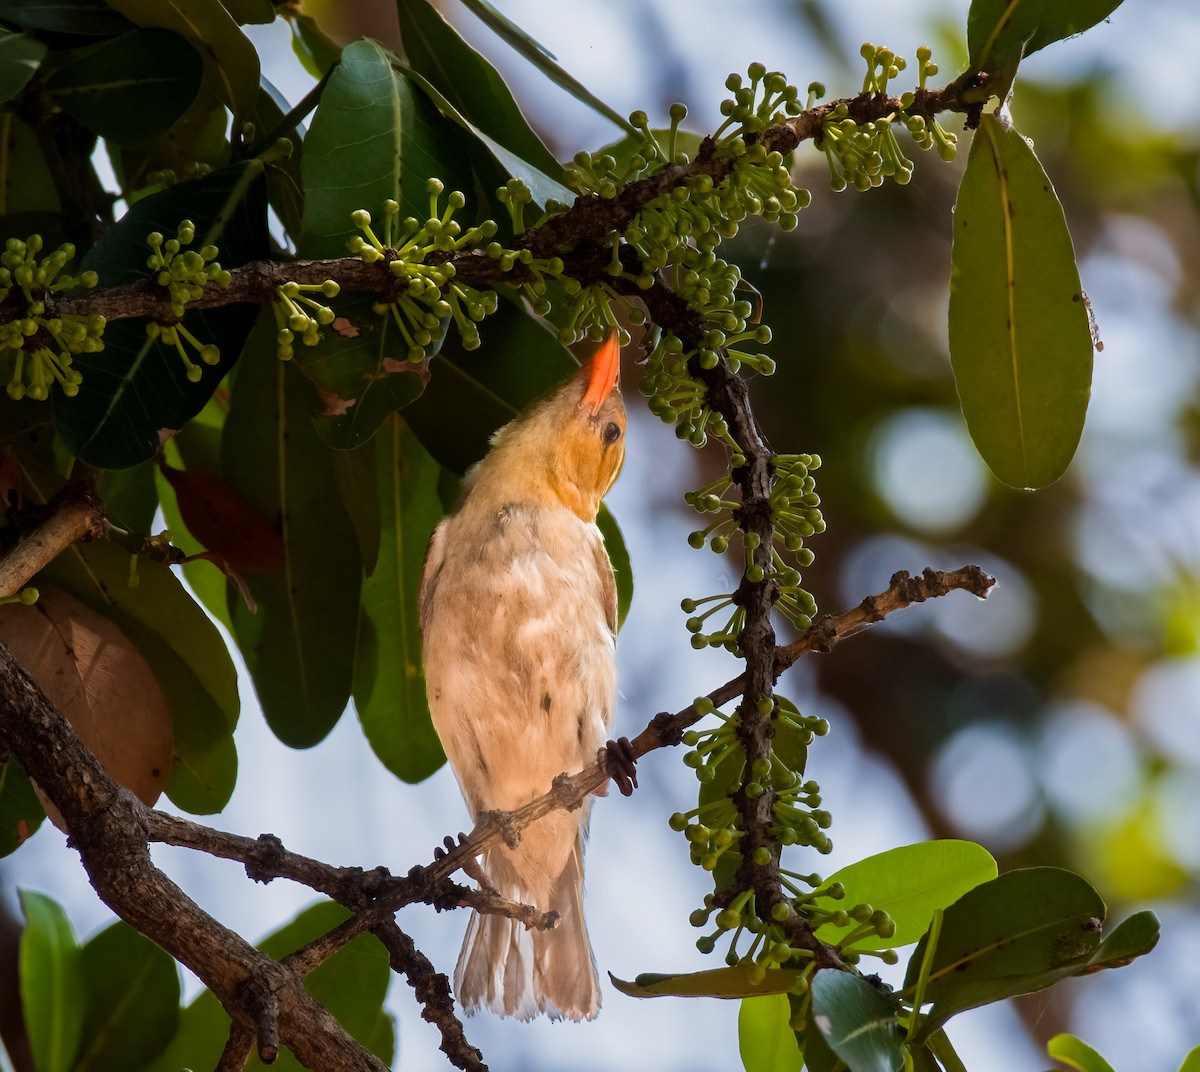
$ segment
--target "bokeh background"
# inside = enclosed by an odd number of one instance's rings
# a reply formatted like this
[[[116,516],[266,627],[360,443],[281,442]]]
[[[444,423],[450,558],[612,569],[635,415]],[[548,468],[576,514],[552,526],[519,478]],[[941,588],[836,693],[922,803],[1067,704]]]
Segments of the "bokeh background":
[[[909,611],[788,673],[779,688],[834,727],[809,760],[834,817],[832,857],[795,859],[799,870],[825,870],[925,837],[968,837],[988,847],[1004,869],[1040,863],[1070,867],[1093,881],[1116,917],[1151,906],[1164,921],[1160,947],[1133,965],[953,1020],[948,1031],[972,1072],[1036,1072],[1047,1067],[1045,1039],[1070,1029],[1104,1052],[1118,1072],[1172,1072],[1200,1036],[1200,350],[1200,105],[1196,101],[1200,22],[1193,0],[1127,0],[1104,25],[1036,55],[1021,68],[1011,114],[1036,148],[1063,201],[1101,340],[1087,429],[1072,468],[1052,489],[1029,495],[1000,487],[975,455],[957,408],[945,339],[951,210],[969,134],[954,166],[922,153],[910,187],[832,194],[821,154],[802,147],[795,168],[815,199],[790,236],[746,227],[730,255],[764,296],[778,374],[753,386],[757,411],[776,449],[820,452],[826,464],[817,475],[828,525],[806,579],[824,610],[842,607],[884,588],[892,571],[979,562],[1000,582],[985,604],[961,593]],[[495,6],[538,38],[564,66],[622,113],[639,107],[662,119],[672,100],[688,103],[692,130],[714,129],[725,76],[757,59],[803,86],[818,78],[838,97],[862,84],[858,45],[871,39],[908,56],[927,42],[948,80],[964,63],[966,0],[884,3],[879,0],[568,0],[495,0]],[[291,848],[335,862],[406,870],[466,821],[452,776],[444,769],[421,786],[400,785],[372,757],[351,712],[317,749],[292,753],[268,734],[244,680],[246,707],[236,739],[245,776],[218,825],[250,835],[271,830]],[[658,709],[676,709],[737,671],[731,659],[690,649],[678,600],[728,588],[735,566],[684,542],[692,526],[681,493],[715,475],[722,459],[684,447],[637,404],[632,365],[625,372],[631,415],[627,469],[609,500],[630,545],[637,591],[621,640],[621,732],[636,732]],[[616,975],[705,967],[686,918],[706,888],[665,817],[694,797],[694,779],[672,753],[644,760],[641,792],[594,809],[587,905],[599,967]],[[471,1019],[467,1032],[495,1069],[737,1069],[736,1003],[627,999],[605,984],[605,1011],[589,1026]],[[254,887],[235,866],[160,847],[154,854],[206,908],[253,939],[272,931],[313,897],[283,883]],[[560,158],[616,140],[617,130],[534,72],[450,0],[444,12],[502,71]],[[61,834],[47,828],[0,867],[1,894],[11,906],[16,886],[41,889],[65,901],[81,936],[108,922]],[[388,998],[399,1023],[398,1068],[442,1069],[436,1038],[399,980]],[[413,907],[399,919],[444,970],[451,970],[466,918]],[[310,86],[282,27],[254,28],[268,76],[295,102]],[[347,37],[366,32],[396,44],[390,6],[329,1],[309,7]]]

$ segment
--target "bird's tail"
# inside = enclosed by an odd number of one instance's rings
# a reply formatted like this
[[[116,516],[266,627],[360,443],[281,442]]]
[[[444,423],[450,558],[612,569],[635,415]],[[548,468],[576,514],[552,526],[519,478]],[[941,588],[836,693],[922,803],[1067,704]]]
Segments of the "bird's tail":
[[[527,930],[523,924],[504,916],[472,912],[455,973],[455,988],[462,1006],[468,1014],[483,1006],[500,1015],[527,1021],[544,1012],[553,1019],[590,1020],[597,1015],[600,1005],[599,981],[583,915],[582,896],[583,839],[579,837],[562,873],[552,884],[547,902],[536,907],[559,912],[558,924],[550,930]],[[489,879],[501,895],[530,903],[531,899],[502,850],[488,853],[483,861]]]

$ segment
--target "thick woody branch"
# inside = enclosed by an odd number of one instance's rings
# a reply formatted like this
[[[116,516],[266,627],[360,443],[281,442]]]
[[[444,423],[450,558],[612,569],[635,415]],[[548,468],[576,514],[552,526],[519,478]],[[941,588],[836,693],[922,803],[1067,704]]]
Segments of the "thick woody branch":
[[[727,177],[734,164],[733,158],[717,154],[710,138],[704,142],[694,161],[673,166],[624,186],[613,199],[589,195],[579,197],[571,207],[516,237],[514,244],[540,257],[559,256],[564,260],[567,275],[585,280],[595,274],[595,248],[613,233],[622,231],[649,202],[696,177],[707,176],[717,183]],[[238,303],[265,304],[275,298],[276,288],[287,281],[314,285],[333,277],[345,293],[370,294],[388,302],[397,297],[402,286],[383,260],[367,265],[358,256],[323,260],[257,261],[230,269],[231,283],[225,289],[209,283],[200,297],[188,303],[188,308],[207,308]],[[164,323],[175,322],[166,289],[149,280],[62,296],[46,294],[47,316],[100,314],[109,320],[143,316]],[[767,148],[787,155],[805,141],[819,138],[825,118],[837,105],[845,104],[848,116],[861,124],[896,113],[903,108],[899,97],[876,94],[862,94],[815,106],[780,125],[761,132],[755,139]],[[476,288],[529,282],[528,270],[518,263],[508,272],[477,249],[451,254],[432,254],[429,261],[452,261],[457,279]],[[981,83],[959,80],[939,90],[917,89],[907,112],[930,119],[946,111],[966,112],[969,124],[976,118],[982,102],[963,100]],[[19,295],[14,293],[0,308],[0,323],[24,314]]]
[[[385,1072],[385,1065],[351,1038],[336,1021],[304,988],[302,977],[256,949],[205,912],[152,863],[148,848],[148,810],[131,793],[114,783],[6,647],[0,644],[0,749],[16,754],[37,784],[58,807],[97,895],[117,914],[195,973],[214,993],[233,1020],[255,1035],[260,1049],[268,1054],[282,1041],[306,1067],[334,1072]]]

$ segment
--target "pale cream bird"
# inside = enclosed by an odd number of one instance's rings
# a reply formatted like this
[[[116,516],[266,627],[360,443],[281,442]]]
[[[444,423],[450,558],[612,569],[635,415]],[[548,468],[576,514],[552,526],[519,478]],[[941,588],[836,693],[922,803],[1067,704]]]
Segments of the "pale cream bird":
[[[494,434],[489,454],[468,472],[458,508],[439,525],[431,539],[421,583],[420,613],[427,692],[433,721],[474,821],[488,810],[511,811],[548,792],[556,775],[574,772],[595,761],[615,714],[617,601],[613,572],[596,521],[599,504],[618,476],[624,457],[625,413],[618,387],[619,345],[613,333],[574,378],[531,406]],[[556,928],[531,931],[507,916],[472,913],[455,973],[455,992],[467,1013],[480,1007],[524,1020],[543,1014],[577,1020],[594,1018],[600,1007],[599,982],[583,915],[583,856],[591,798],[575,811],[556,810],[526,827],[516,848],[498,845],[483,856],[484,877],[503,896],[560,914]]]

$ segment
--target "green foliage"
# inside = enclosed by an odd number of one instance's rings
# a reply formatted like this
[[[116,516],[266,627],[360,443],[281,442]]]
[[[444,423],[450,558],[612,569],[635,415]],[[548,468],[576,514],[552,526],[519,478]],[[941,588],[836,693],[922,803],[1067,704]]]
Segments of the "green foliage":
[[[23,889],[20,898],[26,924],[21,937],[19,956],[21,1006],[37,1072],[70,1072],[79,1049],[87,1010],[87,985],[84,977],[81,953],[70,924],[62,907],[45,895]]]
[[[859,976],[837,971],[828,971],[817,974],[812,986],[812,1008],[814,1021],[829,1048],[854,1072],[898,1072],[903,1062],[896,1001],[891,997]]]
[[[44,811],[26,771],[16,756],[10,756],[0,767],[0,856],[5,856],[13,852],[38,829],[45,817]]]
[[[1111,1065],[1096,1051],[1081,1040],[1069,1034],[1061,1033],[1051,1038],[1047,1045],[1047,1052],[1050,1057],[1078,1072],[1113,1072]]]
[[[739,1012],[739,1050],[746,1072],[802,1072],[805,1057],[797,1044],[796,1034],[791,1025],[791,1011],[788,999],[784,994],[743,999]]]
[[[1090,392],[1093,342],[1071,242],[1060,203],[1026,139],[995,117],[986,115],[975,138],[956,205],[950,311],[950,348],[961,404],[974,442],[995,476],[1014,488],[1043,488],[1060,477],[1073,456],[1081,434]]]

